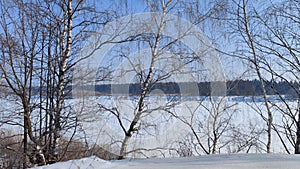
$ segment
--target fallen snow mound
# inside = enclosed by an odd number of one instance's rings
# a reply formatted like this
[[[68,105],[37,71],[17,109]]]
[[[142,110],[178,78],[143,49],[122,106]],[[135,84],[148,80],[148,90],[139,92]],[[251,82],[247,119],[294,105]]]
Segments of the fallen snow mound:
[[[186,168],[193,169],[254,169],[267,169],[265,168],[274,169],[300,169],[300,155],[291,155],[269,154],[236,154],[234,155],[210,155],[197,157],[183,158],[164,158],[142,159],[131,159],[116,161],[106,161],[98,158],[94,156],[77,160],[73,160],[65,162],[56,163],[56,164],[38,167],[35,169],[182,169]]]
[[[104,166],[108,167],[109,165],[110,167],[110,162],[108,161],[103,160],[95,156],[91,156],[91,157],[84,158],[76,160],[72,160],[64,162],[54,163],[56,164],[42,166],[34,168],[32,169],[92,169],[105,168]]]

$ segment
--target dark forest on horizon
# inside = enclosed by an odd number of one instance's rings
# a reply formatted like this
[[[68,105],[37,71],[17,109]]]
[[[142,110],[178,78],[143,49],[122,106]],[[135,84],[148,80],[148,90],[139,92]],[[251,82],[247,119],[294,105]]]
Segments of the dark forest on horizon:
[[[150,88],[149,93],[155,90],[160,90],[163,94],[168,95],[176,95],[182,92],[179,90],[182,88],[190,88],[192,93],[186,93],[192,96],[209,96],[211,92],[211,82],[203,82],[197,83],[181,82],[177,83],[173,82],[168,82],[166,83],[157,83],[153,84],[148,88]],[[227,91],[226,96],[258,96],[263,95],[261,84],[258,80],[237,80],[233,81],[226,81]],[[141,86],[137,82],[132,84],[99,84],[95,86],[96,95],[139,95],[141,91]],[[266,89],[267,95],[284,95],[288,96],[292,98],[298,98],[298,95],[296,91],[299,91],[299,83],[295,81],[293,82],[282,81],[278,82],[270,81],[264,81]],[[93,89],[90,86],[86,86],[82,89],[87,90]],[[192,92],[197,90],[199,93]],[[198,89],[193,89],[198,86]]]

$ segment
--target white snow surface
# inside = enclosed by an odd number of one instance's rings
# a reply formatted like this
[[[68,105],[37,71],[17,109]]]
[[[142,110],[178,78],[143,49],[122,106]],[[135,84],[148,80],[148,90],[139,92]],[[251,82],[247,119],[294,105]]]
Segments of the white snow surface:
[[[208,155],[196,157],[182,158],[161,158],[139,159],[130,159],[115,161],[106,161],[93,156],[77,160],[73,160],[65,162],[61,162],[54,164],[45,166],[41,166],[34,169],[181,169],[185,168],[192,169],[300,169],[300,155],[267,154],[233,154],[231,155]]]

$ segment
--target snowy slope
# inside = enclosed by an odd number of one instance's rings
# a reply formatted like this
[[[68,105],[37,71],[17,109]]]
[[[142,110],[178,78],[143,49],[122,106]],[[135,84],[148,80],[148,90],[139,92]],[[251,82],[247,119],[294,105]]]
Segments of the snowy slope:
[[[72,160],[70,161],[57,163],[52,165],[38,167],[35,169],[181,169],[185,168],[192,169],[269,169],[300,169],[300,155],[290,155],[268,154],[236,154],[234,155],[210,155],[197,157],[185,158],[164,158],[142,159],[132,159],[117,161],[105,161],[93,156],[94,157],[85,158],[78,160]]]

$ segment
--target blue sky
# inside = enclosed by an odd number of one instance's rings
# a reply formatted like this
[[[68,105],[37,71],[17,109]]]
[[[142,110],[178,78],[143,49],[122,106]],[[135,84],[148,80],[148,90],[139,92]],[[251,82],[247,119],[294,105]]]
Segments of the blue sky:
[[[238,49],[240,44],[236,44],[235,39],[230,34],[226,35],[222,34],[224,30],[228,29],[224,24],[224,22],[219,22],[215,20],[214,21],[210,20],[207,20],[197,25],[204,33],[215,44],[218,49],[223,50],[227,52],[230,52]],[[98,1],[94,0],[94,3],[101,8],[108,8],[106,7],[117,9],[123,11],[117,11],[121,13],[120,16],[125,16],[129,14],[140,13],[150,10],[144,0],[116,0]],[[240,59],[225,55],[220,53],[220,57],[228,79],[232,80],[233,79],[240,78],[240,76],[244,75],[244,78],[254,79],[256,76],[254,72],[248,72],[244,74],[247,69],[249,69],[249,65],[243,63]],[[256,1],[248,1],[259,10],[263,10],[264,6],[270,2],[268,1],[263,1],[260,0]],[[199,1],[200,5],[199,10],[201,12],[206,10],[211,6],[209,0]],[[176,15],[176,12],[171,13]]]

